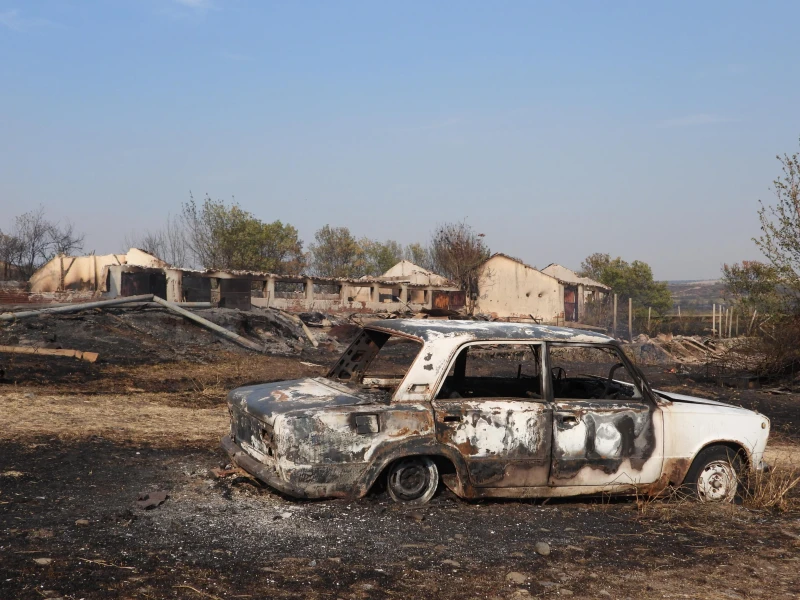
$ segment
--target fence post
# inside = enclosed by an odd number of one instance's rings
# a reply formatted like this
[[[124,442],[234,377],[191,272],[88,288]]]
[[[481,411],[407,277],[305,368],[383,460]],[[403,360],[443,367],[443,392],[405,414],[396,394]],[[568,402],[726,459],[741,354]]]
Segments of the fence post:
[[[649,336],[651,325],[651,307],[648,307],[648,319],[647,324],[648,334]]]
[[[617,317],[618,299],[618,295],[619,294],[615,293],[613,299],[613,323],[612,336],[616,338],[617,336]]]
[[[633,340],[632,319],[632,299],[633,298],[629,297],[628,308],[628,320],[629,336],[629,340],[632,344]]]
[[[715,334],[716,322],[716,304],[712,304],[712,326],[711,337],[713,338]]]

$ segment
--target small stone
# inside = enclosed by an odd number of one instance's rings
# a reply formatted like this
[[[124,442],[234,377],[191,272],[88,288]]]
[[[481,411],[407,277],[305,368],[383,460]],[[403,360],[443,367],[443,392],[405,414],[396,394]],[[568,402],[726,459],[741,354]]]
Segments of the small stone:
[[[328,559],[330,562],[337,563],[337,564],[342,562],[340,557],[329,557]]]
[[[374,587],[374,585],[373,584],[365,583],[360,586],[362,589],[368,591],[373,589]]]
[[[310,567],[315,567],[317,565],[317,561],[315,560],[311,560],[309,564]]]
[[[32,560],[38,565],[43,566],[45,566],[51,564],[53,560],[52,558],[36,558]]]
[[[604,589],[601,589],[598,593],[599,596],[607,597],[611,597],[611,593]]]
[[[442,566],[443,565],[450,566],[455,568],[459,568],[461,564],[454,560],[448,559],[441,561]]]
[[[89,525],[90,523],[88,519],[79,519],[75,521],[75,525],[80,527],[84,527]]]
[[[448,548],[444,545],[441,544],[434,546],[433,550],[436,552],[445,552],[447,549]]]
[[[523,552],[514,552],[510,554],[511,557],[518,558],[522,558],[525,556]]]
[[[548,556],[551,551],[549,544],[545,542],[537,542],[534,547],[535,552],[540,555],[544,556]]]
[[[417,511],[409,513],[408,517],[413,520],[417,522],[421,522],[425,519],[425,515],[420,512]]]
[[[527,576],[522,573],[511,571],[506,576],[506,580],[511,583],[518,584],[523,584],[527,580]]]
[[[570,590],[565,588],[561,588],[559,591],[559,594],[567,596],[571,596],[575,594]]]
[[[283,519],[288,519],[292,517],[292,513],[290,512],[284,512],[280,514],[280,517]]]

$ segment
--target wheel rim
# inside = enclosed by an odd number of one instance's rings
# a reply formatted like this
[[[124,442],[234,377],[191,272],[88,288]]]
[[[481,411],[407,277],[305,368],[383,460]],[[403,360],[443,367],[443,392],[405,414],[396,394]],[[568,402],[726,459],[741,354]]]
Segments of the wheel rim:
[[[390,479],[390,484],[397,495],[406,500],[416,499],[424,494],[427,489],[429,482],[429,473],[427,467],[420,461],[403,461],[392,471]]]
[[[698,496],[700,500],[709,502],[728,501],[732,500],[735,496],[738,484],[738,478],[735,471],[728,461],[714,461],[706,465],[700,473],[698,478],[697,485]]]

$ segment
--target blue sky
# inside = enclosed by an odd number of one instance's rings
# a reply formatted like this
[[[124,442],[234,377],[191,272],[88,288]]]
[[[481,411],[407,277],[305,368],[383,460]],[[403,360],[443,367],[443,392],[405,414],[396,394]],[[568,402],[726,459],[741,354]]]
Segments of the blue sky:
[[[87,249],[103,253],[121,250],[124,234],[156,227],[192,194],[235,200],[263,220],[293,223],[307,244],[321,225],[348,225],[356,236],[424,243],[439,222],[465,220],[485,235],[490,247],[542,267],[553,261],[575,268],[593,251],[650,262],[657,279],[717,278],[722,264],[760,256],[749,238],[758,234],[757,200],[771,200],[770,183],[780,173],[775,154],[796,151],[800,134],[800,82],[795,30],[800,14],[799,3],[491,2],[271,2],[236,0],[0,0],[0,229],[9,227],[14,215],[42,203],[52,218],[70,219],[86,232]]]

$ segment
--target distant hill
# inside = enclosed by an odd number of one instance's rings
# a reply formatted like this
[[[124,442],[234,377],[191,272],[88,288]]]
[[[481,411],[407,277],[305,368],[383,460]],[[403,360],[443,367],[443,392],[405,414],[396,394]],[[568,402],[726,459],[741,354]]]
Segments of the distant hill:
[[[673,298],[673,309],[676,313],[679,305],[682,314],[701,313],[710,313],[712,309],[712,304],[725,304],[724,291],[724,283],[720,280],[677,280],[666,282]]]

